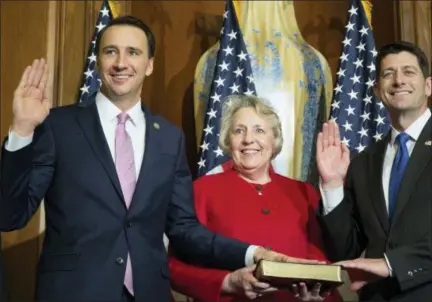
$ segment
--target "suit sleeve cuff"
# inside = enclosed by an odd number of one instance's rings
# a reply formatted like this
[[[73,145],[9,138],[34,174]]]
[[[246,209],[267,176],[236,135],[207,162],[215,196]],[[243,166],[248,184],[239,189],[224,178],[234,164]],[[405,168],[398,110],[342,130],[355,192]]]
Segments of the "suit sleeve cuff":
[[[393,270],[388,259],[386,254],[384,252],[384,257],[389,270],[389,276],[392,277],[393,277]]]
[[[320,179],[319,183],[319,187],[322,198],[323,207],[324,215],[328,214],[335,208],[340,204],[344,197],[344,193],[343,186],[338,187],[329,189],[323,189],[321,179]]]
[[[9,129],[9,133],[7,141],[5,143],[5,149],[10,152],[13,152],[21,149],[27,146],[32,143],[33,138],[33,134],[29,136],[26,137],[22,137],[10,130]]]
[[[254,256],[255,252],[258,247],[259,246],[251,245],[247,248],[247,250],[245,256],[245,266],[250,266],[254,264]]]

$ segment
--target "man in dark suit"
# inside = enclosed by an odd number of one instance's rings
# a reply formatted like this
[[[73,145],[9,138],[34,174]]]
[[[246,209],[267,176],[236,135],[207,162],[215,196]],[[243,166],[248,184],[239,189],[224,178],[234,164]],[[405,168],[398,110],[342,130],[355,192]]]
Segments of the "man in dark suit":
[[[401,42],[384,46],[379,52],[376,63],[377,75],[374,92],[382,100],[390,115],[392,127],[387,136],[357,156],[349,163],[349,151],[341,142],[337,125],[333,122],[324,125],[317,142],[317,162],[321,177],[322,205],[320,216],[325,241],[329,255],[334,261],[345,260],[340,263],[352,269],[353,289],[360,290],[360,300],[381,301],[427,301],[432,295],[432,181],[432,119],[427,100],[431,93],[431,79],[429,75],[429,64],[423,51],[410,43]],[[364,250],[366,257],[358,259]]]
[[[35,60],[32,66],[27,67],[14,94],[14,117],[10,132],[3,145],[0,192],[0,231],[11,231],[24,227],[38,208],[44,197],[46,214],[46,232],[37,274],[36,300],[43,301],[170,301],[170,274],[162,233],[167,234],[174,251],[183,259],[197,264],[232,270],[254,263],[259,259],[289,260],[289,257],[212,233],[198,223],[193,205],[192,182],[185,155],[184,135],[179,129],[162,118],[153,114],[141,104],[140,97],[144,79],[152,73],[155,48],[154,36],[146,25],[136,18],[125,16],[113,20],[100,32],[96,43],[97,67],[103,86],[93,101],[82,104],[51,109],[52,88],[48,84],[48,67],[44,60]]]

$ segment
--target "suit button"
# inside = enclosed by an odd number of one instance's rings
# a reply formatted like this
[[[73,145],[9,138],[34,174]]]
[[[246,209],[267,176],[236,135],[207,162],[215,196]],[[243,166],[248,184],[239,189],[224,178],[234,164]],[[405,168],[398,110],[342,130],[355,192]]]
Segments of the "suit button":
[[[270,213],[270,210],[267,208],[263,208],[262,211],[263,214],[266,215]]]
[[[413,275],[413,272],[412,271],[408,271],[407,275],[410,277],[414,276]]]
[[[116,263],[120,265],[122,265],[124,263],[124,259],[122,257],[118,257],[117,259],[116,257]]]
[[[132,222],[128,221],[126,224],[127,228],[130,228],[132,226]]]

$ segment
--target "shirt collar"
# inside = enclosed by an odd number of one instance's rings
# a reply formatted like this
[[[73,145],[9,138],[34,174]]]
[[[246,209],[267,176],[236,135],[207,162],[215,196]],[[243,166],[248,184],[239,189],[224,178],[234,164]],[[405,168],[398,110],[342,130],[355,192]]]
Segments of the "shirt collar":
[[[96,96],[96,105],[101,119],[109,122],[113,122],[113,121],[117,122],[117,117],[122,111],[111,102],[105,95],[100,92],[98,92]],[[133,124],[135,125],[139,122],[144,121],[144,113],[141,107],[141,101],[138,101],[134,106],[127,111],[128,114]]]
[[[419,118],[407,128],[405,132],[409,135],[412,140],[417,141],[424,127],[431,116],[432,115],[430,109],[427,109]],[[390,143],[392,147],[393,146],[395,142],[395,140],[397,136],[400,132],[397,130],[392,126],[391,129],[391,139]]]

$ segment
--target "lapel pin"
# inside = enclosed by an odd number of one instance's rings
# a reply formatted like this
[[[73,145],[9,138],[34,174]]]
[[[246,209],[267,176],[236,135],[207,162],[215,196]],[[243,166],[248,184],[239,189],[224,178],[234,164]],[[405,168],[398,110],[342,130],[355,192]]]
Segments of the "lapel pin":
[[[430,140],[429,140],[425,142],[425,145],[428,146],[432,146],[432,141]]]
[[[160,129],[160,128],[159,124],[155,122],[156,123],[153,123],[154,128],[158,130]]]

